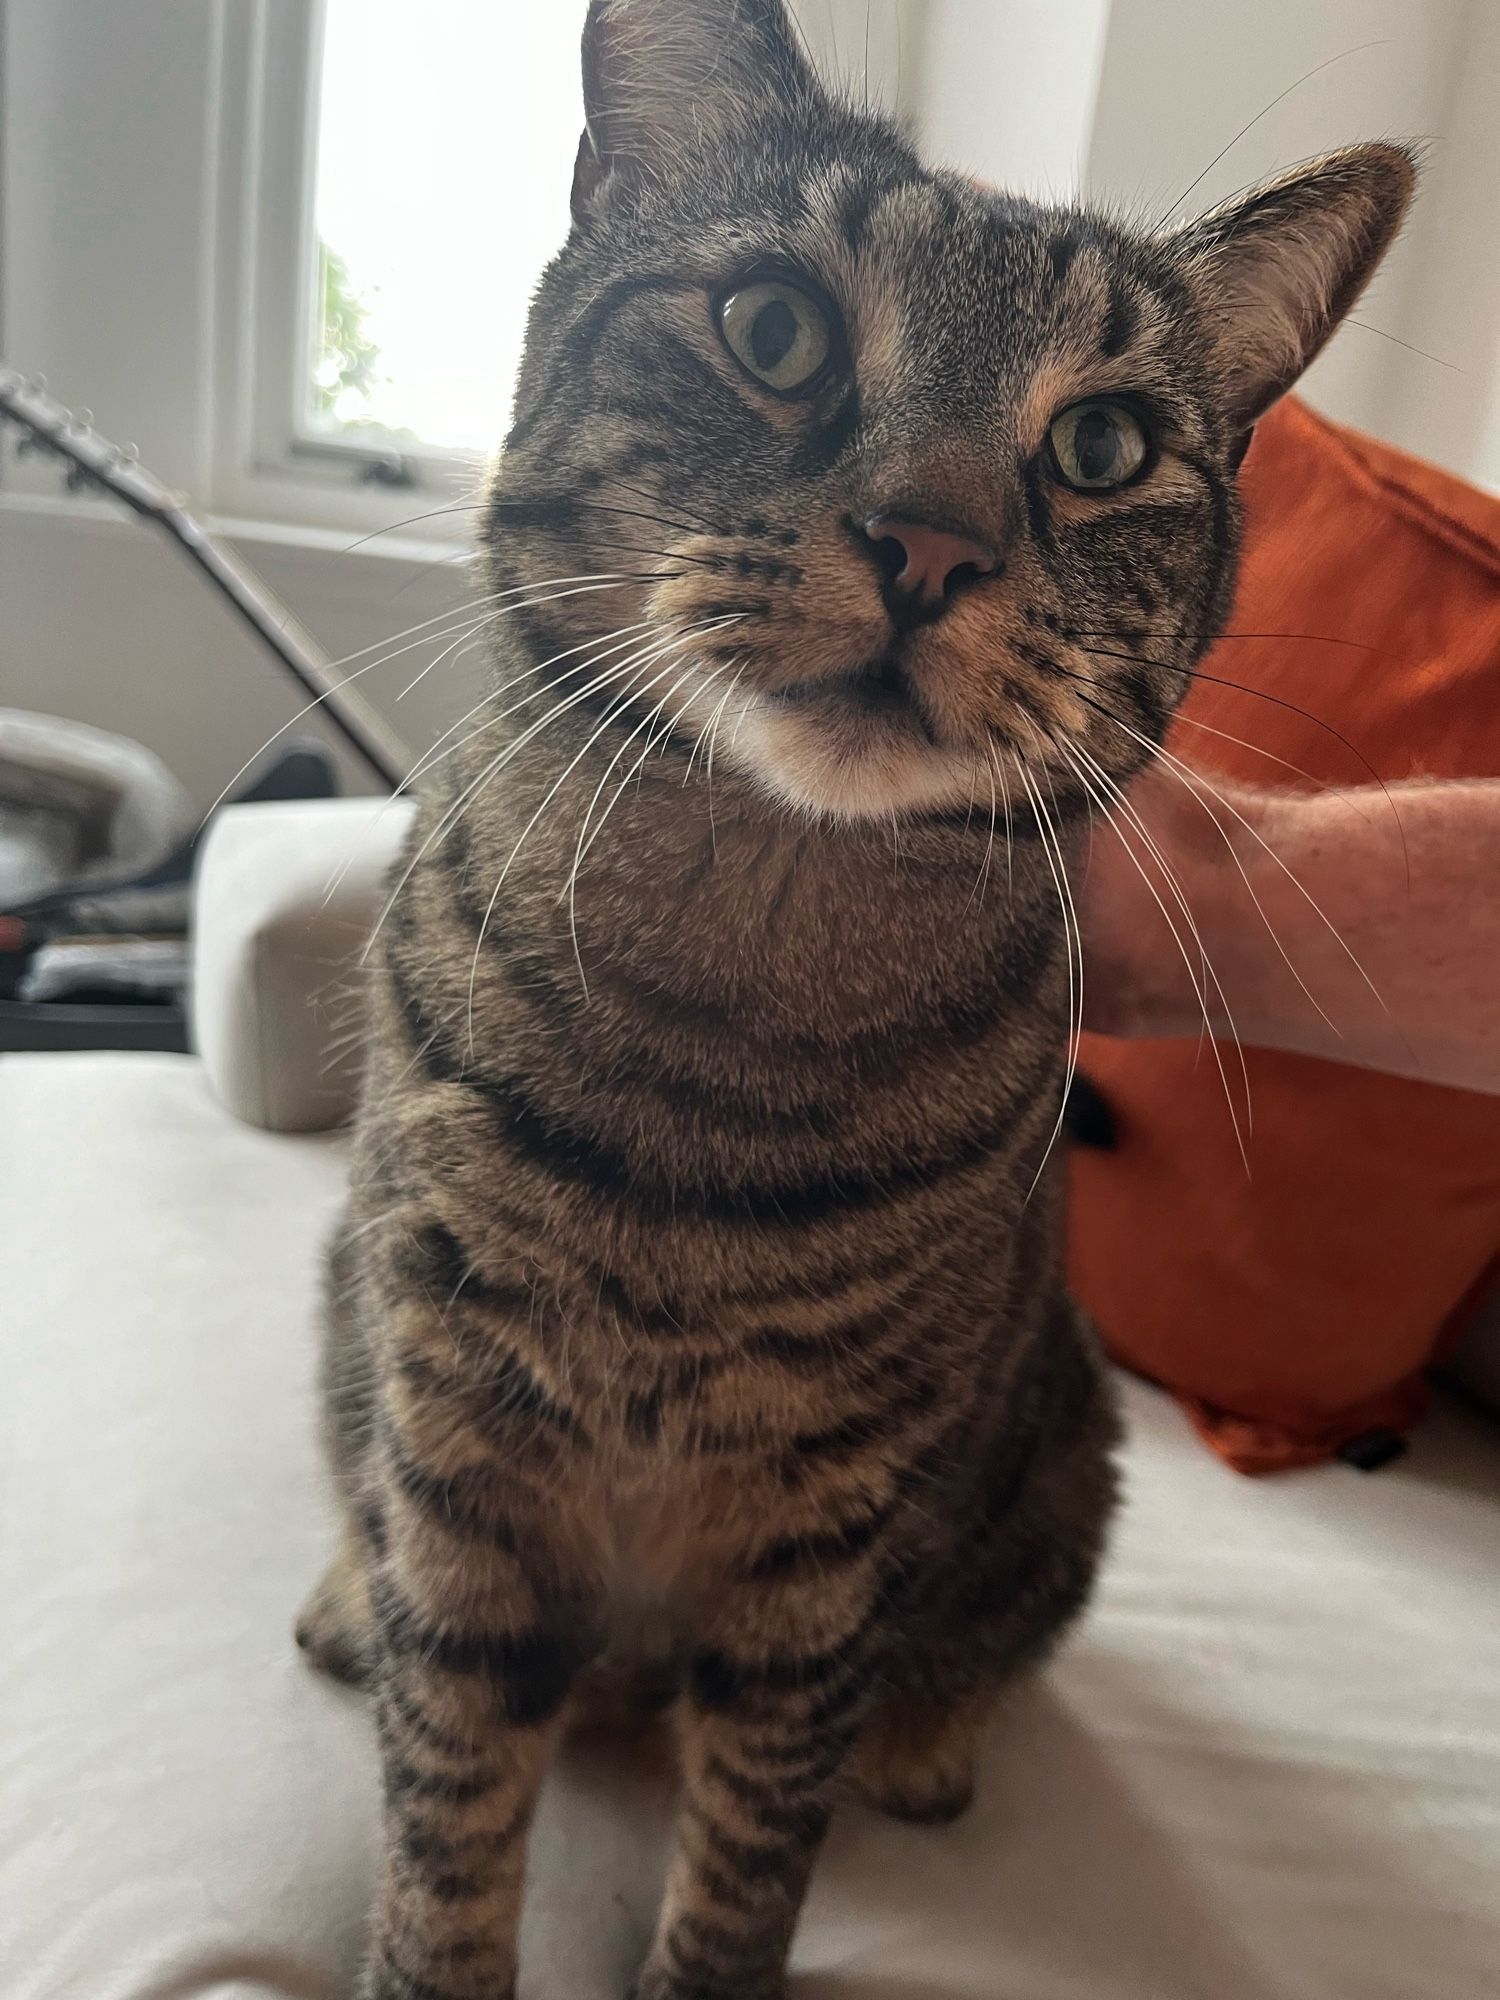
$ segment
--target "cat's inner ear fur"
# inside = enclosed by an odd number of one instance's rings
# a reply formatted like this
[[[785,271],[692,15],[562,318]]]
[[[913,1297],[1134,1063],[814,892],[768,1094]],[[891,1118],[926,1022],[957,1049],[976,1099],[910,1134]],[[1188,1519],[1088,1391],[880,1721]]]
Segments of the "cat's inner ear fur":
[[[1416,181],[1412,152],[1398,144],[1376,143],[1341,150],[1292,170],[1179,230],[1175,241],[1208,330],[1212,364],[1232,424],[1244,431],[1295,382],[1354,304],[1394,239],[1405,217]]]
[[[818,88],[782,0],[592,0],[584,29],[582,51],[585,124],[572,185],[574,218],[584,220],[600,190],[613,175],[668,179],[690,146],[752,142],[756,117],[774,103],[794,103]]]

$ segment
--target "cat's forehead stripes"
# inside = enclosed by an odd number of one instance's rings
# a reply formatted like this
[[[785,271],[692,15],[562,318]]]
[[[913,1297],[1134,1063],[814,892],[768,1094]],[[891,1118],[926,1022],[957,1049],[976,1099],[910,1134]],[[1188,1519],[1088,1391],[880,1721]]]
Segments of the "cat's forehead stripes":
[[[803,218],[787,234],[785,254],[825,285],[845,317],[863,400],[972,427],[1029,452],[1038,448],[1058,410],[1083,396],[1135,390],[1168,407],[1177,401],[1172,317],[1161,294],[1117,247],[1097,239],[1079,221],[1059,229],[1055,218],[950,176],[914,175],[877,188],[861,185],[848,167],[815,170],[806,184]]]

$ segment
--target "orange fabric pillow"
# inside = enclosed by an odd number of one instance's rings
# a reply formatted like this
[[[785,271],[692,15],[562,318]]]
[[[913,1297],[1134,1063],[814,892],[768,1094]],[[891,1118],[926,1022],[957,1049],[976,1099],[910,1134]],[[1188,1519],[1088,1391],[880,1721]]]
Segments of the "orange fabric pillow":
[[[1370,1427],[1409,1428],[1423,1410],[1422,1370],[1466,1306],[1500,1278],[1500,1101],[1306,1058],[1247,1050],[1255,1121],[1246,1180],[1215,1065],[1193,1043],[1124,1043],[1085,1036],[1081,1064],[1115,1108],[1120,1143],[1114,1152],[1073,1151],[1071,1280],[1116,1358],[1176,1392],[1209,1442],[1239,1469],[1252,1472],[1319,1460]],[[1500,774],[1500,503],[1385,445],[1339,427],[1289,399],[1263,420],[1244,468],[1247,546],[1231,633],[1332,635],[1379,651],[1284,637],[1219,643],[1204,670],[1307,709],[1339,730],[1384,778]],[[1290,709],[1200,681],[1185,711],[1335,784],[1370,780],[1339,740]],[[1179,729],[1172,746],[1193,765],[1260,786],[1292,780],[1278,766],[1198,729]]]

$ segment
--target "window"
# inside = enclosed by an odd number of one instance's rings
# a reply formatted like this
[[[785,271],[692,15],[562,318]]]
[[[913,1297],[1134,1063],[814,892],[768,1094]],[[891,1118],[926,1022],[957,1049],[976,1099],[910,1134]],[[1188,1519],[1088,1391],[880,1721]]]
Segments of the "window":
[[[577,48],[582,6],[501,7],[492,0],[431,0],[421,9],[421,70],[412,75],[413,15],[409,0],[324,0],[312,219],[318,269],[312,298],[311,367],[303,389],[299,429],[319,437],[375,438],[400,444],[488,452],[502,435],[534,277],[567,235],[568,196],[578,124]]]
[[[502,7],[493,0],[427,0],[417,16],[408,0],[247,0],[241,36],[226,43],[226,103],[249,97],[243,133],[229,134],[228,177],[238,210],[220,242],[226,380],[218,484],[244,512],[349,523],[392,511],[380,488],[408,488],[407,514],[440,507],[469,485],[504,433],[534,279],[567,236],[569,190],[581,116],[577,47],[587,0],[551,0],[547,7]]]

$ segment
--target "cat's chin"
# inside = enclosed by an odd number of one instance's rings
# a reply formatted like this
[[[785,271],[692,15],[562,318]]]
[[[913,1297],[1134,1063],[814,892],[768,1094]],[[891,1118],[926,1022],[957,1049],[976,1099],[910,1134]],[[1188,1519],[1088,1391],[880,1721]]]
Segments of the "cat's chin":
[[[829,714],[758,698],[728,737],[722,754],[788,806],[848,820],[889,818],[892,813],[960,809],[988,798],[980,760],[967,752],[935,746],[907,715],[879,713]]]

